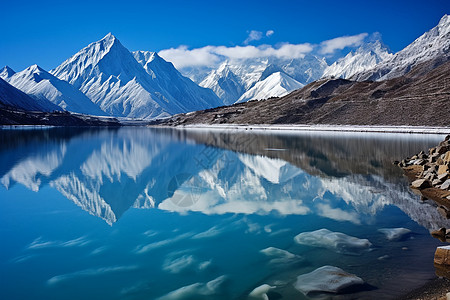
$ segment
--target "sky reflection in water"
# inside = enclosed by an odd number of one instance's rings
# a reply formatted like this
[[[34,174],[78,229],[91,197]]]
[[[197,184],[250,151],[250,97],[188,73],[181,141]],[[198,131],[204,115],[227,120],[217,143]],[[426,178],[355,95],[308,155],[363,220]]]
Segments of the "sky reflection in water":
[[[419,202],[393,161],[426,149],[440,141],[442,136],[407,135],[303,133],[299,134],[188,131],[163,129],[129,128],[111,130],[55,129],[37,130],[2,130],[0,152],[0,236],[4,242],[0,254],[2,280],[0,298],[75,299],[85,298],[106,299],[244,299],[256,287],[266,283],[276,287],[268,293],[271,298],[305,298],[292,285],[298,275],[304,274],[324,265],[337,266],[364,279],[367,285],[352,293],[334,297],[338,299],[365,297],[394,297],[433,276],[432,256],[439,242],[429,236],[428,231],[443,226],[450,227],[431,204]],[[370,245],[345,251],[318,233],[313,236],[314,242],[299,242],[298,234],[324,229],[369,241]],[[389,240],[381,229],[403,227],[412,231],[397,239]]]

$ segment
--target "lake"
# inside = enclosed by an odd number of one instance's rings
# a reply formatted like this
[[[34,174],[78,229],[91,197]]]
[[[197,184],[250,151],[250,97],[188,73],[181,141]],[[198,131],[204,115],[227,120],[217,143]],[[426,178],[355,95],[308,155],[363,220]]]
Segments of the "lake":
[[[450,227],[449,221],[441,217],[433,203],[421,201],[410,189],[401,169],[391,163],[434,146],[443,139],[443,135],[385,134],[376,133],[215,131],[126,127],[117,129],[50,128],[34,129],[0,129],[0,259],[0,299],[245,299],[256,288],[264,284],[272,286],[268,293],[269,299],[307,299],[311,298],[350,299],[386,299],[398,297],[434,278],[433,256],[436,247],[443,244],[430,236],[429,231],[441,227]],[[309,273],[325,265],[336,266],[363,279],[365,283],[337,295],[314,293],[305,295],[294,287],[298,276]],[[394,235],[394,228],[406,228]],[[338,244],[332,236],[342,237]]]

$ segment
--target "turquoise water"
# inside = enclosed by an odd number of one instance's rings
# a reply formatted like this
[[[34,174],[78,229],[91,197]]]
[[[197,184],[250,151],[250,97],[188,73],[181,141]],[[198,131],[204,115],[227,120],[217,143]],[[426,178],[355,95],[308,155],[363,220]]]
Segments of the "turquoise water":
[[[268,294],[269,299],[307,299],[318,295],[306,296],[293,287],[297,277],[325,265],[337,266],[363,279],[366,284],[337,295],[329,294],[319,296],[334,299],[388,299],[400,296],[434,277],[433,254],[440,242],[429,235],[429,231],[450,224],[439,215],[432,203],[421,202],[410,190],[402,172],[391,163],[437,144],[444,137],[437,135],[413,135],[338,133],[273,133],[201,131],[138,128],[104,129],[48,129],[0,130],[0,268],[0,299],[245,299],[254,288],[266,283],[273,287]],[[298,234],[326,229],[369,241],[370,247],[345,251],[331,244],[301,244],[293,240]],[[390,241],[379,228],[407,228],[411,232]]]

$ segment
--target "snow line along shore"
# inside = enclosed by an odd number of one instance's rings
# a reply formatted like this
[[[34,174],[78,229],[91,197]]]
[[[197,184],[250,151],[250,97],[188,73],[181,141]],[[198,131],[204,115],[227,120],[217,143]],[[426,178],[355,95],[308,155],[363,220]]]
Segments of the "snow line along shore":
[[[242,130],[265,131],[273,130],[278,131],[319,131],[342,132],[357,132],[390,133],[400,133],[423,134],[450,134],[450,127],[438,127],[416,126],[369,126],[347,125],[269,125],[246,125],[224,124],[217,124],[213,125],[205,124],[195,124],[191,125],[165,126],[156,126],[161,127],[196,130]]]

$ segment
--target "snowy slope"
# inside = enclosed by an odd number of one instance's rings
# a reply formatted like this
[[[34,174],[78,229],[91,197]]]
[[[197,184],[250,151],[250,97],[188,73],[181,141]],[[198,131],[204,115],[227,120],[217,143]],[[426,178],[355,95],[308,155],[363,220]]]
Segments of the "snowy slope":
[[[49,111],[60,110],[60,108],[55,105],[47,100],[43,100],[31,98],[31,97],[8,83],[0,78],[0,107],[5,106],[10,106],[18,108],[23,110],[30,111]]]
[[[254,87],[259,82],[264,80],[273,74],[279,72],[283,72],[302,84],[307,84],[321,77],[327,65],[325,59],[312,55],[307,55],[303,58],[290,59],[273,57],[267,57],[235,60],[223,62],[218,69],[211,71],[205,79],[199,85],[212,89],[226,104],[235,102],[245,93]]]
[[[352,79],[359,80],[384,80],[394,78],[405,74],[415,66],[423,62],[439,58],[443,58],[443,61],[447,60],[450,55],[450,16],[444,15],[441,19],[438,25],[418,38],[412,43],[402,50],[398,52],[389,59],[383,61],[372,69],[355,75]]]
[[[189,112],[205,108],[215,107],[223,105],[223,102],[209,89],[201,87],[188,78],[183,76],[173,65],[172,63],[166,61],[155,52],[143,51],[136,51],[132,54],[138,62],[143,66],[147,73],[151,76],[153,80],[162,90],[171,95],[176,99],[183,99],[183,104]]]
[[[0,75],[0,77],[15,87],[35,98],[41,101],[48,100],[54,104],[65,110],[79,113],[97,115],[107,115],[103,111],[81,92],[68,83],[57,78],[41,68],[37,65],[33,65],[22,71],[15,73],[5,70]]]
[[[203,87],[211,89],[222,100],[225,105],[229,105],[235,102],[245,91],[244,85],[241,81],[231,70],[229,66],[228,62],[223,62],[217,70],[213,70],[199,85]]]
[[[170,82],[166,80],[166,88],[160,84],[162,80],[177,79],[168,74],[162,74],[158,72],[154,72],[153,76],[148,74],[144,68],[122,44],[113,34],[108,34],[102,39],[87,46],[50,72],[60,79],[67,81],[79,89],[103,110],[114,116],[144,118],[148,119],[168,116],[179,113],[208,108],[218,103],[206,103],[202,96],[194,98],[190,96],[180,98],[180,94],[191,95],[190,91],[182,90],[177,90],[178,86],[171,86]],[[161,59],[157,63],[167,63]],[[162,70],[166,66],[160,66]]]
[[[276,72],[271,75],[264,80],[256,83],[254,87],[253,87],[242,95],[236,103],[244,102],[249,100],[258,99],[258,100],[265,99],[272,97],[280,97],[285,95],[292,91],[303,87],[304,85],[282,72]]]
[[[387,48],[379,41],[364,44],[355,51],[348,53],[345,57],[341,58],[325,69],[323,76],[327,78],[332,77],[347,79],[357,73],[365,71],[374,67],[379,63],[392,57],[393,55],[389,53]]]
[[[2,78],[3,79],[12,77],[16,72],[8,66],[5,66],[4,68],[0,70],[0,78]]]

